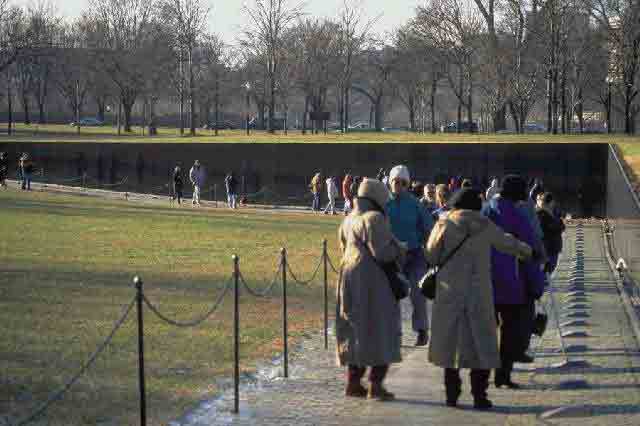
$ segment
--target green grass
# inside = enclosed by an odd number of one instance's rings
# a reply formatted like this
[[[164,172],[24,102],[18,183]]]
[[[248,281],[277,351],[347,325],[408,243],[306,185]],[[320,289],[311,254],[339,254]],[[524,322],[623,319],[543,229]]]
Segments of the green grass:
[[[144,205],[76,196],[0,191],[0,329],[0,415],[25,415],[73,375],[106,336],[135,293],[130,281],[136,273],[144,278],[146,295],[169,316],[188,321],[207,311],[232,273],[231,253],[238,253],[242,272],[251,285],[262,288],[274,277],[280,247],[286,246],[294,273],[308,278],[317,262],[323,237],[329,239],[330,256],[337,261],[336,233],[339,220],[333,217],[249,211],[174,209],[159,205]],[[219,392],[218,380],[230,378],[232,355],[232,298],[228,295],[220,310],[199,327],[184,330],[163,324],[145,309],[145,336],[149,424],[165,424],[186,412],[204,398]],[[135,309],[108,349],[89,372],[48,413],[48,424],[135,424],[138,407]],[[257,361],[268,359],[280,350],[281,305],[279,299],[255,300],[244,292],[241,305],[242,367],[245,372],[254,369]],[[294,337],[320,329],[322,306],[320,278],[310,288],[290,284],[290,326]]]
[[[215,137],[212,131],[198,130],[197,137],[180,136],[176,128],[159,128],[157,137],[142,136],[142,128],[134,127],[131,133],[118,136],[116,130],[110,126],[81,128],[81,135],[76,135],[76,128],[66,125],[34,125],[26,126],[18,123],[16,136],[0,136],[0,141],[49,142],[111,142],[134,143],[154,142],[159,143],[336,143],[344,142],[353,143],[411,142],[448,143],[548,143],[552,142],[565,143],[630,143],[634,144],[640,142],[640,137],[630,137],[618,134],[609,135],[605,134],[565,135],[533,134],[520,135],[512,134],[457,134],[453,133],[421,134],[410,132],[354,132],[346,134],[331,132],[327,135],[302,135],[300,131],[292,129],[287,136],[282,132],[273,135],[263,131],[253,131],[249,137],[241,130],[219,131],[219,136]],[[0,124],[0,129],[7,126]]]

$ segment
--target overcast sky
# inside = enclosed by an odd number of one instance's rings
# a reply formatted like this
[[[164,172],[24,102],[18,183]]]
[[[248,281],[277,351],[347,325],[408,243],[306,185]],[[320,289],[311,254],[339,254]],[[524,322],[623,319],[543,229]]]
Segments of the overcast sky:
[[[367,18],[372,18],[381,15],[374,29],[378,32],[389,32],[401,25],[413,16],[415,6],[423,2],[419,0],[360,0]],[[219,33],[229,43],[233,43],[245,22],[242,6],[247,0],[209,0],[213,8],[210,19],[210,30]],[[305,10],[309,15],[327,17],[335,16],[343,4],[343,0],[307,0]],[[80,15],[82,10],[88,8],[89,0],[50,0],[62,15],[74,17]],[[31,4],[34,0],[10,0],[11,3],[25,5]],[[293,0],[290,4],[298,4]]]

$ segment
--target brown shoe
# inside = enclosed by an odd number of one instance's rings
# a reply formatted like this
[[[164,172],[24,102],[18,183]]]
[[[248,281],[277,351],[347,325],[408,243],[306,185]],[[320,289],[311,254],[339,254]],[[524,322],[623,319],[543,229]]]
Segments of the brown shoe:
[[[387,391],[381,383],[370,383],[370,384],[367,396],[368,399],[374,399],[380,401],[392,401],[395,399],[395,395],[392,393]]]
[[[346,386],[345,391],[345,396],[350,397],[362,398],[366,398],[367,396],[367,389],[359,383],[350,383]]]

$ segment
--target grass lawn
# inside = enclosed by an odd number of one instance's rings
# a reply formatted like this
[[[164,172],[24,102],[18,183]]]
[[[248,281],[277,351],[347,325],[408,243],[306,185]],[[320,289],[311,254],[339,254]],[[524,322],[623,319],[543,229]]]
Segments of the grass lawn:
[[[603,134],[567,135],[531,134],[522,135],[510,134],[457,134],[453,133],[421,134],[410,132],[354,132],[346,134],[331,132],[327,135],[302,135],[299,130],[291,130],[287,136],[282,132],[272,135],[262,131],[253,131],[248,137],[243,130],[233,130],[219,131],[219,136],[215,137],[212,131],[198,130],[197,137],[180,136],[176,128],[159,128],[157,137],[142,136],[142,129],[134,126],[132,133],[118,137],[116,131],[112,126],[81,128],[81,135],[76,135],[76,128],[66,125],[30,125],[16,124],[17,135],[12,136],[0,135],[0,141],[13,142],[17,141],[34,142],[112,142],[135,143],[151,142],[162,143],[285,143],[338,143],[342,142],[359,143],[410,142],[449,143],[547,143],[551,142],[572,143],[640,143],[640,137],[630,137],[618,134],[610,135]],[[7,126],[0,123],[0,132]]]
[[[74,374],[107,335],[135,293],[130,280],[139,273],[145,281],[145,295],[166,314],[184,322],[206,313],[232,274],[231,253],[239,254],[242,273],[251,285],[262,288],[273,279],[281,246],[287,247],[292,268],[304,280],[315,268],[323,238],[328,238],[331,259],[339,259],[336,238],[339,218],[309,215],[245,211],[179,209],[59,194],[0,191],[0,333],[0,417],[27,415]],[[149,424],[166,424],[221,389],[219,380],[230,380],[232,364],[232,298],[230,292],[219,310],[200,327],[185,329],[165,325],[145,309],[147,391]],[[65,397],[51,407],[43,424],[56,425],[86,424],[135,425],[138,411],[136,325],[134,309],[106,351]],[[244,292],[241,305],[242,371],[254,370],[257,361],[268,359],[280,351],[281,304],[279,299],[255,299]],[[320,276],[311,287],[289,285],[290,328],[295,336],[321,330],[322,294]]]
[[[624,160],[627,166],[627,171],[637,192],[640,193],[640,143],[631,143],[622,143],[618,144]]]

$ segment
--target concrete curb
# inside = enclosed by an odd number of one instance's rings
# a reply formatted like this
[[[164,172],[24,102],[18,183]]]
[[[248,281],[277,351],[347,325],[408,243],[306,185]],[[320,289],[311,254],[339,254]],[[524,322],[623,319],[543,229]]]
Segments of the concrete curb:
[[[636,313],[630,298],[625,289],[623,280],[619,276],[616,269],[615,260],[613,260],[613,254],[611,251],[610,240],[610,236],[603,227],[603,242],[605,250],[605,256],[615,280],[619,295],[621,296],[625,312],[628,318],[637,342],[640,346],[640,319]]]

